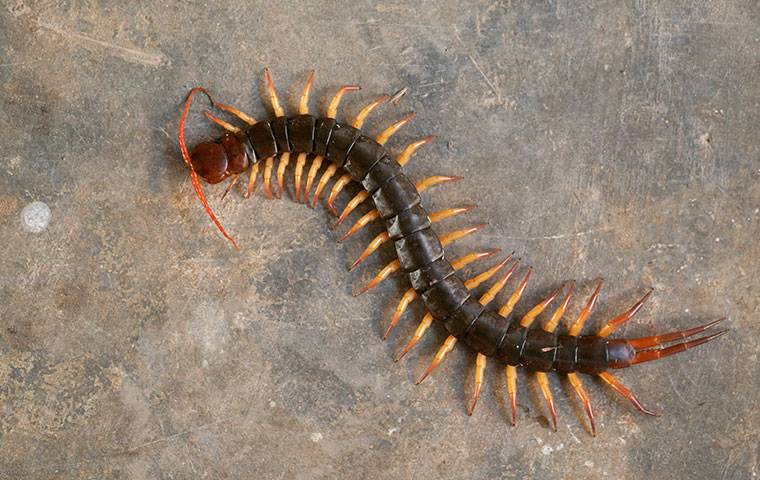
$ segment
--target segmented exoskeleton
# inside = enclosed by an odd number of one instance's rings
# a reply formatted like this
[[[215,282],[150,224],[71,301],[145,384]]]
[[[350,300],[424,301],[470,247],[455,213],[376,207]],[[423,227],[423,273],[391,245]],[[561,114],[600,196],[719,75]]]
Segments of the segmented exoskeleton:
[[[315,186],[311,204],[315,206],[328,183],[339,174],[325,203],[336,216],[334,201],[347,184],[357,181],[364,189],[351,199],[336,222],[341,224],[357,206],[371,198],[375,208],[366,213],[339,239],[343,241],[371,222],[382,219],[387,230],[373,239],[351,268],[356,267],[384,243],[393,242],[397,256],[360,293],[365,292],[399,269],[406,273],[412,287],[402,296],[383,338],[389,334],[412,301],[419,296],[428,310],[408,344],[396,356],[398,362],[419,340],[434,320],[444,325],[449,335],[418,382],[422,382],[459,342],[477,351],[474,390],[468,411],[471,415],[480,394],[487,357],[504,363],[513,424],[516,420],[516,366],[534,371],[557,430],[556,412],[546,373],[553,370],[565,374],[586,409],[592,435],[596,433],[593,409],[578,373],[598,376],[645,414],[656,415],[642,406],[636,397],[608,371],[664,357],[701,345],[723,334],[725,330],[693,339],[687,339],[716,325],[721,319],[687,330],[634,339],[609,339],[609,335],[637,313],[650,295],[651,289],[627,311],[607,322],[595,335],[579,335],[599,296],[601,281],[565,335],[554,333],[575,289],[573,281],[559,287],[520,318],[512,317],[514,307],[526,289],[531,273],[530,267],[498,312],[486,308],[517,270],[519,262],[510,255],[496,265],[464,281],[457,272],[473,261],[496,254],[498,250],[471,253],[452,261],[444,254],[444,246],[482,228],[483,224],[437,236],[432,224],[473,209],[471,205],[429,213],[421,204],[420,192],[433,185],[461,179],[453,176],[433,176],[414,184],[401,170],[416,150],[435,138],[426,137],[408,145],[394,161],[384,145],[394,133],[414,118],[414,113],[403,118],[372,139],[360,130],[368,114],[391,97],[383,95],[362,109],[350,124],[336,121],[337,108],[344,94],[360,88],[353,85],[340,87],[327,108],[326,116],[318,118],[309,114],[309,94],[314,80],[311,72],[300,99],[298,115],[286,117],[278,99],[269,71],[265,69],[266,89],[276,118],[260,122],[231,106],[214,102],[204,88],[194,88],[188,95],[179,126],[179,144],[197,194],[210,218],[229,241],[235,244],[209,208],[200,185],[199,176],[211,184],[232,178],[225,195],[244,172],[249,169],[246,199],[252,194],[259,170],[263,164],[263,188],[268,199],[275,196],[271,183],[276,161],[277,198],[282,196],[286,169],[295,155],[294,178],[294,200],[305,203],[323,164],[328,164]],[[199,144],[189,154],[184,139],[184,124],[193,95],[203,91],[215,107],[232,114],[247,125],[241,129],[206,112],[206,116],[227,131],[220,138]],[[538,316],[564,292],[561,301],[542,328],[530,328]],[[504,270],[493,285],[478,299],[470,291]],[[302,188],[307,159],[313,158]]]

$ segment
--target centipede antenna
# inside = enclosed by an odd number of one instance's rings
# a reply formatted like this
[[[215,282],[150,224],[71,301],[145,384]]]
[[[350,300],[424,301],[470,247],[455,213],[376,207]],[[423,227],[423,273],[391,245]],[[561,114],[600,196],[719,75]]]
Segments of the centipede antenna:
[[[484,374],[487,362],[487,357],[481,353],[477,353],[476,358],[475,376],[474,389],[471,403],[468,409],[468,414],[470,417],[473,413],[478,401],[482,387]]]
[[[249,199],[255,188],[256,181],[259,168],[259,163],[254,163],[251,168],[248,181],[246,192],[244,197]]]
[[[362,190],[353,197],[348,203],[341,214],[336,222],[332,227],[337,227],[349,216],[352,211],[368,198],[369,198],[369,194],[366,190]]]
[[[628,321],[639,311],[650,296],[654,289],[650,289],[645,295],[628,310],[614,318],[601,328],[597,334],[597,336],[606,337],[622,325]]]
[[[337,170],[339,164],[331,163],[321,176],[314,193],[312,201],[312,208],[316,207],[320,196],[329,181],[333,176]]]
[[[387,95],[382,95],[363,108],[357,115],[353,121],[351,125],[357,129],[361,129],[368,115],[376,108],[380,105],[388,101],[390,97]]]
[[[280,105],[271,75],[269,69],[265,67],[264,72],[266,90],[270,100],[274,113],[276,117],[284,117],[284,111]]]
[[[274,157],[268,157],[265,161],[263,177],[263,186],[265,194],[268,199],[273,199],[273,193],[271,187],[271,180],[273,165]]]
[[[504,305],[499,309],[498,314],[503,317],[507,317],[512,311],[514,307],[519,300],[523,294],[526,288],[532,273],[532,267],[528,267],[526,274],[521,282],[513,293]]]
[[[303,169],[307,158],[307,153],[300,153],[297,158],[295,167],[294,172],[295,194],[295,201],[300,204],[301,194],[301,182]]]
[[[437,138],[435,135],[431,135],[418,140],[406,146],[399,156],[397,157],[396,162],[402,167],[406,165],[411,158],[414,153],[421,147],[433,141]]]
[[[225,238],[229,241],[237,248],[237,244],[233,238],[227,233],[211,209],[203,192],[199,178],[193,166],[185,141],[184,129],[192,98],[196,93],[201,92],[205,94],[213,106],[213,100],[207,90],[202,87],[195,87],[189,93],[186,99],[182,114],[180,120],[178,132],[178,141],[182,157],[186,164],[190,170],[190,176],[193,187],[206,213]]]
[[[382,281],[384,280],[390,275],[400,269],[400,264],[399,260],[393,260],[382,268],[380,271],[367,285],[357,292],[352,295],[356,297],[363,294],[373,288]]]
[[[556,308],[551,317],[549,321],[542,327],[544,331],[552,333],[554,332],[560,321],[568,305],[573,292],[575,287],[575,282],[570,282],[569,287],[562,302],[559,307]]]
[[[353,264],[349,267],[349,271],[352,271],[362,263],[375,251],[384,243],[390,239],[388,232],[384,231],[379,234],[375,237],[373,239],[364,250]]]
[[[290,157],[290,152],[283,152],[280,157],[277,172],[277,181],[278,187],[277,194],[277,198],[282,198],[284,187],[284,177],[285,171],[289,163]]]
[[[312,86],[314,81],[315,71],[311,70],[308,77],[300,99],[299,106],[299,114],[304,115],[309,114],[309,97]]]
[[[428,177],[416,183],[415,187],[418,191],[420,193],[433,186],[443,183],[453,182],[462,180],[465,177],[457,176],[449,176],[437,175],[435,176]]]
[[[235,133],[240,133],[241,129],[217,117],[208,111],[204,111],[203,114],[210,120],[214,123],[226,130]]]
[[[397,355],[394,360],[396,363],[400,360],[416,345],[428,329],[433,321],[432,313],[431,315],[428,311],[423,317],[420,323],[414,333],[412,337],[406,345]]]
[[[548,379],[548,375],[544,372],[536,372],[536,376],[540,389],[550,411],[552,420],[553,428],[556,433],[557,430],[557,415],[552,393],[549,387]]]
[[[425,372],[423,374],[415,383],[417,385],[421,383],[434,371],[447,355],[453,348],[457,342],[457,338],[450,334],[441,346],[435,355],[432,361]]]
[[[441,210],[429,214],[429,218],[432,223],[436,223],[460,214],[466,213],[476,208],[476,205],[465,205],[467,206],[457,207]]]
[[[232,175],[229,183],[225,189],[222,195],[220,200],[224,200],[227,195],[238,181],[240,175],[238,174],[234,174],[236,175]]]
[[[346,185],[352,181],[350,174],[344,174],[334,183],[328,198],[327,204],[329,209],[334,215],[338,215],[337,211],[334,205],[334,202],[338,195],[343,189]]]
[[[655,360],[673,355],[704,344],[721,336],[728,332],[728,330],[724,330],[699,338],[687,341],[683,341],[667,347],[644,350],[637,350],[631,364],[636,364]]]
[[[383,145],[388,141],[390,137],[394,134],[401,128],[409,123],[416,117],[416,113],[412,112],[406,116],[390,126],[380,133],[375,139],[378,144]]]
[[[332,119],[336,118],[337,112],[338,107],[342,98],[345,93],[352,91],[357,91],[361,88],[357,85],[346,85],[341,87],[340,87],[332,99],[329,105],[327,110],[326,117]]]
[[[629,400],[638,411],[651,416],[659,416],[659,414],[644,408],[635,396],[630,390],[620,383],[618,379],[608,372],[603,372],[597,375],[620,394]]]
[[[586,413],[590,423],[591,432],[592,436],[596,436],[596,426],[595,419],[591,403],[588,395],[580,379],[576,373],[568,373],[567,376],[574,390],[582,402]]]
[[[556,297],[563,289],[564,287],[563,285],[552,292],[523,316],[520,322],[520,326],[527,328],[531,326],[537,316],[541,314]]]
[[[384,341],[396,325],[400,318],[406,310],[411,302],[418,296],[416,292],[412,287],[404,293],[395,310],[392,318],[383,336]],[[488,257],[500,251],[499,249],[493,249],[493,250],[482,252],[474,252],[466,255],[452,262],[452,267],[455,270],[459,270],[468,264],[478,259]],[[511,258],[512,254],[507,258]]]
[[[571,336],[577,336],[580,334],[585,322],[593,310],[599,297],[600,291],[603,285],[604,280],[600,279],[595,290],[580,313],[576,321],[570,328],[568,334]]]
[[[511,422],[512,426],[516,426],[517,402],[517,374],[516,367],[512,365],[507,365],[505,368],[506,381],[511,410]]]
[[[379,213],[377,209],[373,209],[362,216],[344,235],[339,238],[338,242],[342,242],[349,238],[360,230],[365,226],[380,217]]]
[[[308,196],[314,181],[319,170],[323,162],[323,156],[317,156],[313,159],[311,167],[308,172],[307,176],[306,185],[304,190],[302,199],[304,203],[307,203]]]
[[[218,103],[218,102],[213,105],[217,108],[233,115],[248,125],[251,126],[257,123],[256,120],[247,114],[241,111],[236,108],[226,104]]]

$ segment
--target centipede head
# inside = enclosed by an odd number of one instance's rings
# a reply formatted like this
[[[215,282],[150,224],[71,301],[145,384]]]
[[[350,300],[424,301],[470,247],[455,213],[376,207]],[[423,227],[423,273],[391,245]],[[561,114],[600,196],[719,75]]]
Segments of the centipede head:
[[[228,132],[218,139],[201,143],[195,146],[190,154],[192,166],[199,176],[209,183],[214,184],[221,182],[231,175],[243,172],[248,167],[248,158],[239,139],[233,134]]]

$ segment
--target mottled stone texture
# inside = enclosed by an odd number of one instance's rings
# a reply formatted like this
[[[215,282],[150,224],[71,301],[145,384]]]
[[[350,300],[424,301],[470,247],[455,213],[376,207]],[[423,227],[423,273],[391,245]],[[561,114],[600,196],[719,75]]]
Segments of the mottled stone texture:
[[[203,2],[39,2],[6,0],[0,8],[0,478],[62,478],[389,478],[754,478],[758,477],[760,229],[760,8],[755,0],[726,1],[532,2]],[[485,392],[473,417],[466,416],[475,355],[457,349],[424,385],[412,385],[445,335],[437,326],[404,362],[391,362],[422,314],[417,305],[385,344],[380,338],[399,293],[408,288],[400,277],[357,299],[351,295],[391,254],[387,248],[355,274],[344,270],[378,229],[340,246],[328,212],[285,201],[242,200],[239,189],[221,203],[222,186],[208,189],[213,205],[243,248],[236,252],[216,234],[196,201],[177,150],[176,132],[181,100],[190,87],[204,84],[221,100],[263,117],[259,78],[268,65],[291,112],[308,69],[317,69],[318,108],[341,82],[361,83],[363,91],[347,96],[341,111],[351,115],[375,95],[409,87],[406,97],[370,117],[367,128],[372,133],[414,109],[418,119],[389,143],[395,151],[410,140],[434,132],[440,139],[420,152],[406,168],[413,179],[436,173],[465,175],[465,180],[423,194],[431,209],[477,202],[480,208],[438,227],[443,230],[486,220],[487,231],[457,243],[452,255],[487,246],[515,252],[536,269],[528,300],[533,302],[565,279],[576,278],[584,296],[599,276],[607,283],[591,328],[630,305],[652,285],[653,300],[621,335],[645,335],[690,326],[727,314],[730,336],[682,356],[620,372],[620,376],[661,419],[641,416],[596,380],[586,381],[598,415],[600,436],[591,439],[580,406],[564,379],[551,378],[560,417],[559,433],[552,432],[534,379],[520,375],[518,428],[509,427],[502,368],[489,364]],[[195,142],[215,132],[201,116],[201,100],[193,110],[188,134]],[[28,223],[21,211],[35,200],[50,206],[49,222]]]

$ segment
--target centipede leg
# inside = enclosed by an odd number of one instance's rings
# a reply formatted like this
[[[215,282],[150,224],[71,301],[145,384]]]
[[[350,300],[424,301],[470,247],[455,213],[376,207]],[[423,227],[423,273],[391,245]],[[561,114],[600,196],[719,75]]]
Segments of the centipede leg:
[[[352,122],[352,126],[357,129],[361,129],[368,115],[376,108],[380,105],[386,102],[390,97],[387,95],[382,95],[366,106],[362,109]]]
[[[642,307],[647,300],[651,295],[653,290],[650,289],[645,295],[628,310],[614,318],[601,328],[596,336],[605,337],[609,336],[612,332],[631,319]]]
[[[318,183],[313,196],[312,203],[312,208],[316,207],[320,196],[329,181],[333,176],[337,170],[338,165],[332,162],[325,171],[321,177]]]
[[[483,382],[484,373],[487,361],[487,357],[481,353],[477,353],[476,357],[475,380],[472,401],[468,409],[468,415],[472,415],[477,404],[480,394]]]
[[[386,339],[398,322],[401,317],[408,307],[411,302],[418,296],[414,289],[410,288],[404,294],[398,304],[394,312],[394,314],[383,336],[384,341]],[[455,270],[459,270],[468,264],[478,259],[485,258],[497,253],[501,250],[498,249],[493,249],[493,250],[482,252],[476,252],[468,254],[452,262],[452,266]]]
[[[548,382],[548,375],[544,372],[536,372],[536,376],[540,389],[550,411],[552,419],[553,429],[557,432],[557,415],[555,406],[553,398]]]
[[[608,372],[603,372],[597,375],[620,394],[630,401],[633,406],[642,413],[652,416],[658,416],[660,415],[644,408],[635,396],[630,390],[620,383],[618,379]]]
[[[411,122],[417,115],[413,112],[411,113],[387,128],[378,135],[375,140],[378,144],[383,145],[388,141],[390,137],[394,134],[401,128]]]
[[[380,217],[380,215],[377,209],[373,209],[362,216],[344,235],[339,238],[338,242],[342,242],[344,241],[356,233],[362,228]]]
[[[384,243],[390,239],[388,232],[382,232],[376,236],[349,269],[350,272],[359,265]],[[486,224],[481,224],[475,226],[450,232],[440,237],[441,245],[445,246],[463,237],[473,233],[483,228]],[[383,274],[381,279],[379,274],[370,284],[355,295],[359,295],[367,291],[389,275],[400,268],[400,263],[399,264],[397,259],[382,269],[381,274]]]
[[[301,183],[302,175],[305,163],[306,163],[307,155],[306,153],[300,153],[297,158],[295,167],[294,172],[295,196],[295,201],[299,204],[301,201]]]
[[[336,222],[332,227],[337,227],[347,218],[349,214],[365,200],[370,196],[366,190],[362,190],[353,197],[348,203],[341,214]]]
[[[430,365],[423,374],[415,383],[417,385],[424,381],[435,369],[451,351],[457,342],[457,338],[450,334],[436,353]]]
[[[239,174],[235,174],[237,175],[232,175],[229,183],[225,189],[221,197],[222,201],[232,189],[237,182],[240,176]]]
[[[600,279],[595,290],[580,313],[578,317],[569,330],[568,334],[571,336],[577,336],[580,334],[587,319],[593,310],[599,297],[600,292],[603,285],[603,279]]]
[[[317,156],[313,159],[311,167],[308,172],[307,177],[306,183],[302,199],[304,203],[307,203],[308,196],[312,186],[315,178],[323,162],[323,156]]]
[[[401,360],[418,342],[428,328],[433,318],[431,314],[427,312],[411,339],[396,357],[395,361]],[[512,253],[508,258],[491,268],[468,279],[465,283],[466,288],[471,289],[475,288],[495,274],[512,257]],[[498,249],[487,252],[472,253],[464,256],[452,263],[452,267],[458,270],[477,259],[486,257],[498,252],[500,250]]]
[[[637,349],[631,364],[636,364],[655,360],[673,355],[704,344],[721,336],[728,332],[728,330],[723,330],[718,332],[699,338],[688,341],[683,341],[667,347],[642,350]]]
[[[290,159],[290,152],[284,152],[280,157],[277,172],[277,182],[278,186],[277,193],[277,198],[282,198],[284,187],[284,175]]]
[[[248,181],[246,192],[244,196],[246,199],[250,197],[254,191],[258,172],[259,168],[259,163],[254,163],[251,168]]]
[[[592,436],[596,436],[596,428],[595,419],[591,403],[588,395],[580,379],[576,373],[568,373],[567,375],[568,379],[576,393],[581,400],[590,423],[591,431]]]
[[[705,331],[725,320],[725,317],[723,317],[703,325],[689,329],[652,336],[633,339],[628,340],[628,342],[635,350],[643,350],[660,346],[664,344],[678,340],[684,340],[692,336]]]
[[[242,130],[240,128],[236,127],[229,123],[215,116],[208,111],[204,111],[204,116],[205,116],[214,123],[226,130],[234,133],[238,133]]]
[[[401,166],[405,166],[411,158],[414,153],[421,147],[431,142],[437,138],[434,134],[423,138],[412,143],[406,146],[400,155],[396,159],[397,163]]]
[[[336,216],[338,215],[337,211],[334,205],[334,202],[338,195],[343,189],[347,185],[352,181],[350,174],[343,174],[334,184],[329,195],[327,203],[329,210]]]
[[[263,186],[265,194],[268,199],[273,199],[273,193],[271,187],[271,181],[274,158],[270,157],[265,160],[263,179]]]
[[[506,381],[511,410],[511,422],[514,427],[516,425],[517,405],[517,371],[515,366],[511,365],[507,365],[505,368]]]

